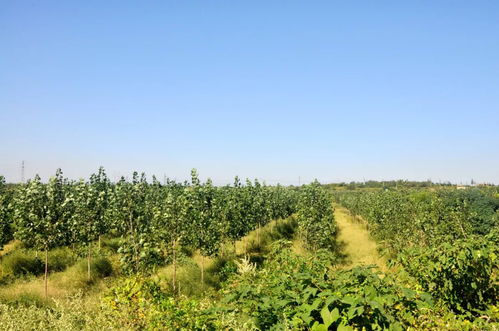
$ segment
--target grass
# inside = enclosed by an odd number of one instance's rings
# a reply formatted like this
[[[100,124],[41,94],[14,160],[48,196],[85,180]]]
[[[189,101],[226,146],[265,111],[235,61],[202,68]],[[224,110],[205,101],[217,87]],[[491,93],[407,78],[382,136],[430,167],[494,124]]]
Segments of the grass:
[[[27,275],[0,287],[0,302],[7,303],[17,303],[27,305],[33,304],[37,306],[42,306],[53,305],[54,300],[63,300],[84,290],[86,296],[90,297],[95,294],[106,288],[106,277],[110,276],[118,263],[116,255],[111,257],[96,257],[92,260],[91,269],[91,280],[88,279],[86,259],[81,259],[69,266],[62,264],[60,259],[52,265],[59,265],[59,272],[53,272],[49,274],[48,283],[48,300],[45,299],[44,284],[43,276]],[[24,253],[21,251],[17,252],[12,252],[11,256],[17,259],[16,254],[25,254],[30,255],[35,253],[32,252]],[[54,257],[61,257],[62,250],[58,249],[52,253]],[[51,266],[49,258],[49,268]]]
[[[352,217],[346,209],[335,205],[335,218],[339,231],[338,237],[337,239],[343,247],[343,253],[347,256],[342,266],[344,268],[349,268],[360,265],[369,265],[373,264],[378,266],[381,271],[385,272],[387,271],[386,262],[378,253],[376,242],[371,238],[365,224],[361,221]]]

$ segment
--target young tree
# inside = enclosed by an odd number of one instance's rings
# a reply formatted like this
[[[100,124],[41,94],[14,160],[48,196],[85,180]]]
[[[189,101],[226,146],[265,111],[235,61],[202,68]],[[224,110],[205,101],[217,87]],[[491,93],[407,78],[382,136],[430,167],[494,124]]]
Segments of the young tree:
[[[93,207],[92,208],[92,217],[94,225],[98,238],[98,244],[99,250],[101,247],[101,236],[105,234],[109,231],[109,225],[106,216],[106,212],[109,207],[109,200],[111,185],[109,178],[107,176],[103,167],[100,167],[97,173],[90,176],[89,184],[92,194]]]
[[[72,231],[74,234],[74,240],[78,243],[87,246],[87,272],[88,280],[91,280],[91,243],[96,240],[99,235],[99,221],[96,214],[97,210],[96,202],[98,202],[99,194],[92,185],[89,185],[82,180],[80,180],[74,187],[70,196],[72,207],[71,219]]]
[[[174,189],[169,185],[161,191],[162,196],[154,208],[151,232],[154,237],[155,241],[166,257],[171,255],[173,268],[172,285],[174,292],[177,287],[177,270],[178,248],[181,243],[187,239],[188,231],[188,221],[186,215],[186,210],[187,201],[183,190]]]
[[[141,256],[141,250],[148,241],[147,239],[149,235],[148,229],[153,210],[147,209],[148,186],[145,175],[143,173],[140,178],[137,172],[133,172],[132,183],[126,181],[123,177],[116,185],[113,194],[110,212],[114,220],[114,226],[118,232],[123,236],[125,240],[119,250],[122,255],[122,262],[131,272],[138,272],[141,268],[140,262]]]
[[[42,184],[38,175],[24,187],[20,191],[16,198],[15,205],[15,218],[17,229],[17,237],[24,242],[40,250],[45,250],[45,297],[48,297],[48,250],[56,246],[62,242],[66,235],[67,225],[63,216],[66,199],[64,187],[64,180],[62,176],[62,171],[58,169],[55,176],[50,179],[47,185]]]
[[[204,257],[216,254],[219,250],[221,239],[221,228],[220,223],[216,222],[214,215],[213,204],[215,196],[215,189],[212,184],[211,180],[208,180],[205,185],[202,185],[194,168],[191,172],[191,186],[187,188],[188,211],[187,214],[191,223],[191,240],[194,245],[201,252],[201,281],[204,285]]]

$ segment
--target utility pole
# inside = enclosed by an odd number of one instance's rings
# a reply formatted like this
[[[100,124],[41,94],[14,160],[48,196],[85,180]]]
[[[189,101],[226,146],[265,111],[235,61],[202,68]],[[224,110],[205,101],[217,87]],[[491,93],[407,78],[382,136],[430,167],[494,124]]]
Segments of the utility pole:
[[[26,161],[22,160],[21,169],[21,183],[24,183],[25,179],[25,162]]]

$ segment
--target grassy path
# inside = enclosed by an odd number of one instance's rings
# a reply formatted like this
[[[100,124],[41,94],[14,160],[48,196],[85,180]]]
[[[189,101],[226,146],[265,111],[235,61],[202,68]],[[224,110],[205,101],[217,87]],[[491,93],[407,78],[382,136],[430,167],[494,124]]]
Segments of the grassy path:
[[[376,242],[372,239],[371,239],[365,225],[352,217],[346,209],[336,205],[335,208],[335,218],[339,231],[338,240],[343,246],[343,253],[346,254],[346,260],[343,268],[348,268],[360,265],[366,265],[375,264],[379,266],[380,270],[386,271],[386,263],[382,257],[378,254]]]

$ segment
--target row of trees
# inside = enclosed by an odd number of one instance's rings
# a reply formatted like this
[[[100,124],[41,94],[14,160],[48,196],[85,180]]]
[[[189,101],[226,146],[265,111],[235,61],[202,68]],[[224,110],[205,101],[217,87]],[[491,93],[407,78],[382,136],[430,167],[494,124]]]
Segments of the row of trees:
[[[469,237],[473,235],[484,235],[488,233],[499,225],[499,197],[495,191],[488,189],[471,188],[466,190],[442,189],[434,191],[426,190],[415,190],[336,191],[334,194],[335,200],[348,209],[354,214],[363,217],[369,224],[371,233],[379,240],[384,242],[392,251],[397,252],[409,246],[428,246],[441,243],[443,241],[450,241]]]
[[[188,246],[199,251],[203,257],[219,254],[223,243],[230,241],[234,242],[252,230],[262,226],[272,219],[285,218],[297,211],[298,191],[280,186],[267,186],[257,181],[247,181],[243,184],[237,176],[232,186],[215,187],[210,180],[201,182],[196,171],[192,170],[190,182],[179,183],[170,180],[162,184],[153,178],[152,183],[147,182],[145,174],[134,173],[130,182],[123,178],[116,183],[111,183],[102,168],[87,181],[71,181],[63,177],[61,169],[45,184],[37,176],[24,185],[20,185],[11,196],[9,203],[0,203],[1,224],[9,231],[2,232],[7,238],[10,232],[25,245],[45,252],[46,278],[48,271],[48,251],[57,246],[79,245],[87,248],[88,272],[90,278],[91,245],[99,243],[103,234],[122,238],[119,250],[125,270],[132,272],[145,271],[158,261],[172,262],[175,269],[180,246]],[[0,194],[0,199],[5,199],[6,194]],[[204,277],[204,269],[202,265],[202,280]]]
[[[485,317],[483,311],[496,304],[499,293],[497,286],[497,274],[499,267],[499,196],[496,188],[472,188],[464,190],[442,188],[438,190],[400,190],[341,192],[335,194],[337,201],[354,213],[366,220],[374,237],[388,247],[393,258],[391,263],[397,263],[417,282],[422,289],[432,294],[455,312]]]
[[[336,246],[336,239],[337,229],[334,217],[334,210],[331,196],[320,184],[316,179],[314,182],[303,187],[299,196],[297,210],[298,221],[302,235],[307,245],[314,250],[319,249],[323,249],[334,250]]]

